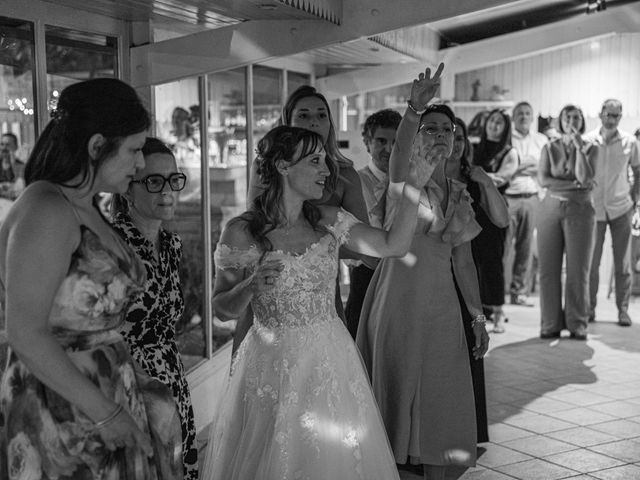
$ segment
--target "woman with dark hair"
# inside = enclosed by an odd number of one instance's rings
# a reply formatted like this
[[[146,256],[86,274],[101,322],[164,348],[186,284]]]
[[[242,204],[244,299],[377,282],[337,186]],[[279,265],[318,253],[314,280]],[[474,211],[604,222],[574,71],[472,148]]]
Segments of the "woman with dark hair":
[[[173,152],[160,139],[148,137],[141,151],[145,160],[145,167],[137,172],[128,189],[123,195],[118,194],[113,198],[114,228],[136,253],[146,268],[147,279],[143,292],[138,294],[128,308],[121,332],[128,344],[132,356],[149,376],[160,381],[170,388],[179,411],[182,427],[182,448],[185,480],[197,480],[198,466],[195,424],[189,389],[178,347],[175,341],[175,326],[184,313],[184,303],[179,274],[182,251],[182,244],[179,236],[162,228],[162,222],[173,220],[178,200],[178,193],[185,188],[187,180],[185,173],[179,172]]]
[[[445,173],[446,177],[459,181],[467,185],[467,190],[475,190],[481,207],[496,226],[505,228],[509,223],[509,214],[507,205],[504,198],[497,189],[492,180],[482,168],[476,165],[470,165],[471,146],[467,136],[467,130],[464,121],[456,117],[455,121],[456,125],[452,154],[446,161]],[[474,391],[477,433],[478,443],[489,442],[483,359],[476,359],[473,355],[473,347],[475,343],[475,339],[471,325],[473,319],[465,305],[464,300],[456,282],[456,288],[459,299],[465,333],[469,350],[470,362]]]
[[[558,338],[562,329],[569,328],[570,337],[579,340],[586,340],[589,314],[589,269],[594,246],[595,213],[591,191],[593,187],[596,151],[587,147],[581,136],[585,130],[584,117],[581,110],[574,105],[567,105],[561,111],[559,117],[559,127],[562,137],[550,142],[542,149],[538,177],[541,186],[548,190],[542,201],[537,223],[539,256],[541,323],[540,338]],[[563,256],[566,256],[566,275],[563,310],[562,289],[562,274]]]
[[[144,161],[141,151],[150,122],[149,115],[133,89],[117,79],[97,79],[73,84],[63,90],[53,117],[38,140],[26,168],[26,187],[0,228],[0,271],[7,334],[11,350],[0,388],[1,432],[0,466],[11,470],[2,472],[2,478],[147,480],[182,478],[180,427],[175,405],[166,386],[139,373],[118,330],[130,301],[141,289],[145,280],[143,265],[102,216],[94,197],[99,192],[124,193]],[[147,409],[147,399],[152,399],[153,409]]]
[[[423,465],[425,479],[443,480],[447,465],[474,466],[476,459],[476,425],[473,389],[467,349],[452,267],[466,307],[472,315],[471,327],[474,334],[473,358],[482,358],[488,349],[488,338],[469,241],[479,232],[464,184],[445,177],[445,159],[451,155],[455,128],[453,112],[445,105],[427,105],[437,90],[442,64],[432,78],[428,69],[413,82],[409,104],[398,130],[389,168],[390,182],[385,223],[394,218],[398,190],[406,178],[410,158],[428,163],[431,175],[421,194],[416,231],[408,255],[398,259],[383,259],[375,272],[364,301],[357,338],[357,342],[370,375],[374,393],[379,406],[397,463]]]
[[[216,276],[213,302],[217,317],[224,319],[234,318],[251,303],[255,317],[254,323],[236,353],[228,386],[212,428],[203,474],[207,480],[226,480],[302,478],[310,480],[399,479],[380,417],[358,352],[346,328],[337,315],[333,298],[339,246],[344,245],[354,251],[376,256],[403,255],[407,251],[415,225],[420,187],[426,182],[426,166],[413,164],[409,182],[404,188],[396,221],[387,232],[362,223],[342,208],[316,204],[336,176],[328,167],[322,136],[305,129],[280,125],[259,141],[257,173],[264,188],[246,213],[229,221],[223,232],[216,253]]]
[[[506,321],[503,310],[505,287],[503,259],[505,245],[506,227],[500,227],[495,224],[481,205],[481,196],[478,190],[471,188],[469,192],[474,200],[473,207],[476,215],[476,219],[482,228],[481,233],[472,240],[473,257],[478,271],[481,297],[485,313],[494,322],[493,333],[504,333],[504,322]],[[500,109],[491,111],[485,122],[480,141],[475,147],[473,157],[473,164],[482,167],[495,184],[501,194],[505,191],[511,178],[516,171],[519,163],[517,151],[511,146],[511,122],[509,116]]]

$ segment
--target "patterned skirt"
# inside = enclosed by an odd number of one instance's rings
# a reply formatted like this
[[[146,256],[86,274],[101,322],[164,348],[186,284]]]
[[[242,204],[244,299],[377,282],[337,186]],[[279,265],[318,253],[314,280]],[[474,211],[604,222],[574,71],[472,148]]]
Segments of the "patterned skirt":
[[[60,340],[71,361],[109,398],[123,406],[144,433],[148,434],[154,449],[153,457],[149,457],[137,446],[120,448],[114,451],[107,450],[91,421],[74,405],[46,386],[28,370],[13,352],[9,351],[8,363],[0,384],[0,477],[15,480],[172,480],[183,478],[180,423],[178,413],[170,391],[161,383],[136,370],[128,349],[121,336],[113,330],[103,333],[87,335],[70,335]]]

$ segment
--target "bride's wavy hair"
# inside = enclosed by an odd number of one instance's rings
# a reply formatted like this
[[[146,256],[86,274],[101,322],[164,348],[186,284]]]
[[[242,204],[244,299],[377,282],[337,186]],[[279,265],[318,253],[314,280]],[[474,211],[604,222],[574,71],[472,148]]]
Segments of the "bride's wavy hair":
[[[284,223],[285,217],[282,203],[284,191],[284,184],[282,175],[278,169],[279,162],[283,161],[289,166],[297,164],[301,159],[323,147],[323,138],[315,132],[303,128],[284,126],[278,126],[269,131],[258,143],[257,150],[257,171],[264,189],[252,202],[248,210],[238,218],[246,221],[250,235],[256,240],[263,251],[271,251],[274,247],[265,235]],[[303,201],[303,215],[315,231],[321,231],[325,229],[318,224],[322,216],[319,208],[310,201]],[[337,174],[336,167],[332,162],[326,162],[330,173],[327,179],[327,185],[334,185]]]

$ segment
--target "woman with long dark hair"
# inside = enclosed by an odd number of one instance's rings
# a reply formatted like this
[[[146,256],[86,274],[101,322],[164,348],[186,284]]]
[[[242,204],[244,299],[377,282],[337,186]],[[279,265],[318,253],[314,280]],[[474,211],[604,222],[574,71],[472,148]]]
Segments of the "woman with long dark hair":
[[[446,162],[445,173],[447,177],[465,183],[468,190],[475,190],[474,195],[479,198],[479,204],[495,226],[505,228],[509,223],[509,214],[506,202],[489,176],[481,167],[471,164],[472,151],[464,121],[456,117],[456,128],[452,153]],[[456,286],[469,353],[474,392],[478,443],[489,441],[486,396],[485,392],[484,365],[483,359],[478,359],[473,356],[473,347],[475,343],[475,339],[471,325],[473,319],[467,308],[462,295],[456,281]]]
[[[141,152],[151,119],[132,87],[117,79],[97,79],[73,84],[62,91],[53,117],[36,143],[26,168],[26,187],[0,228],[0,276],[7,335],[12,352],[0,386],[1,434],[0,465],[12,470],[0,473],[1,478],[71,478],[81,480],[139,480],[183,478],[179,417],[170,392],[163,384],[138,372],[119,330],[129,302],[141,290],[145,280],[144,266],[101,214],[94,196],[99,192],[124,193],[145,162]]]
[[[506,227],[496,226],[482,206],[480,192],[471,187],[470,192],[474,201],[473,205],[477,220],[482,228],[481,233],[472,240],[473,257],[478,271],[482,303],[486,314],[494,322],[493,333],[503,333],[505,318],[503,310],[505,286],[503,260],[505,244]],[[511,144],[511,122],[509,116],[500,109],[491,111],[485,122],[480,141],[475,147],[473,155],[473,164],[482,167],[503,195],[518,166],[518,154]]]
[[[335,178],[326,160],[323,137],[309,130],[281,125],[272,130],[259,142],[257,172],[264,187],[247,212],[229,221],[222,234],[216,253],[216,275],[213,303],[216,314],[221,319],[231,319],[251,305],[255,318],[233,361],[230,382],[212,427],[203,475],[208,480],[228,480],[300,478],[311,480],[397,479],[398,475],[379,414],[358,352],[346,328],[337,315],[334,302],[334,283],[338,265],[338,250],[342,244],[357,252],[378,256],[399,256],[407,251],[415,226],[420,187],[426,182],[425,165],[414,163],[395,221],[387,232],[360,222],[343,208],[315,204]]]

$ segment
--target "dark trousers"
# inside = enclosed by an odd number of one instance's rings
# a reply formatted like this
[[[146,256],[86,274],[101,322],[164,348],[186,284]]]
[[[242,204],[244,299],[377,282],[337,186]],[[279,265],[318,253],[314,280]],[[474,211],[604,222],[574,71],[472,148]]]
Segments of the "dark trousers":
[[[346,323],[347,328],[353,339],[355,340],[359,323],[360,314],[362,309],[363,301],[368,287],[375,270],[371,269],[364,265],[360,265],[350,269],[350,287],[349,294],[345,309]]]
[[[509,257],[513,250],[513,265],[505,265],[505,271],[511,270],[511,280],[508,292],[513,295],[525,295],[530,292],[529,277],[533,253],[532,249],[535,224],[535,215],[539,202],[538,198],[536,194],[530,196],[506,196],[508,203],[510,219],[510,225],[506,234],[505,253],[505,258]]]

